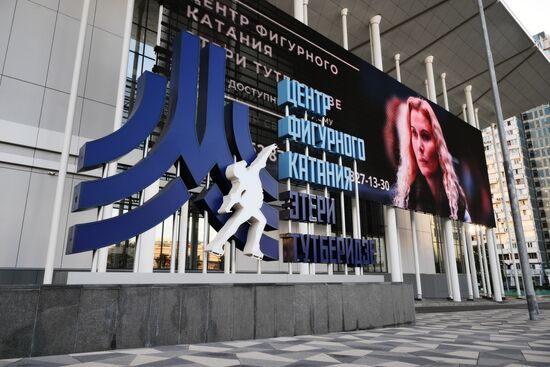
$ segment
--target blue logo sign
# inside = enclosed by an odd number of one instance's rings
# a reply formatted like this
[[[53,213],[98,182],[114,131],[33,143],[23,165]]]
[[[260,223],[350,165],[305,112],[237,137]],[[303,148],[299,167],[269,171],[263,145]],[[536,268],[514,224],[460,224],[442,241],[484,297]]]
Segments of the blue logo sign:
[[[225,176],[226,168],[234,162],[234,158],[252,163],[256,157],[250,134],[248,107],[238,102],[224,103],[226,49],[210,44],[201,51],[199,38],[183,31],[174,42],[169,94],[170,106],[166,125],[160,137],[146,157],[128,170],[109,177],[80,183],[75,189],[72,210],[79,211],[110,204],[144,189],[158,179],[176,163],[181,163],[181,172],[156,195],[138,208],[119,216],[95,222],[78,224],[70,228],[67,249],[67,254],[94,250],[132,238],[155,226],[171,215],[190,199],[189,189],[198,187],[209,172],[214,182],[194,200],[199,209],[208,211],[210,225],[219,231],[232,214],[217,214],[224,197],[230,191],[231,183]],[[80,150],[78,172],[94,169],[115,160],[139,146],[153,130],[162,116],[167,85],[166,78],[146,71],[139,79],[136,107],[124,126],[107,136],[87,143]],[[267,200],[276,200],[278,195],[278,182],[263,168],[259,174]],[[278,241],[264,234],[261,238],[260,245],[264,260],[278,260]],[[264,202],[260,210],[266,219],[266,230],[278,229],[278,211]],[[237,247],[242,250],[246,242],[249,224],[243,223],[233,237]]]

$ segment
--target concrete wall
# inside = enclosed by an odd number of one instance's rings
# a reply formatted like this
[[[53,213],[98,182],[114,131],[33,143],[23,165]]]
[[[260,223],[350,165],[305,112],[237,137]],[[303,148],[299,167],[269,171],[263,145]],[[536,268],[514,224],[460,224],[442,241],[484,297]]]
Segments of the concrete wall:
[[[421,274],[421,278],[422,294],[423,298],[446,298],[449,296],[446,277],[446,274],[442,273],[443,274]],[[467,278],[465,274],[458,274],[461,297],[464,300],[468,298]],[[417,294],[415,274],[403,274],[404,283],[411,284],[414,289],[414,296]]]
[[[347,331],[410,323],[415,321],[412,285],[387,283],[369,284],[356,284],[232,285],[185,286],[71,286],[3,287],[0,291],[0,358],[22,357],[125,348],[263,338]]]

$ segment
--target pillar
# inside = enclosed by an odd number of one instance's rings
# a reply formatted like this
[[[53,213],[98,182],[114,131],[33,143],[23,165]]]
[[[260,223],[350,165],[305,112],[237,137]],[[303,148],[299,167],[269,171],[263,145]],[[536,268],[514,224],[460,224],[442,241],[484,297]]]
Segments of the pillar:
[[[308,25],[308,6],[309,0],[303,0],[303,23],[306,25]]]
[[[466,224],[462,224],[460,230],[460,241],[462,245],[464,256],[464,262],[466,270],[467,283],[468,293],[468,300],[473,300],[473,288],[472,284],[470,268],[469,261],[468,247],[466,242],[465,225]]]
[[[461,298],[456,261],[456,257],[454,249],[454,244],[452,227],[452,223],[450,219],[444,219],[444,223],[445,241],[448,255],[450,275],[451,275],[451,281],[453,300],[455,302],[460,302]]]
[[[467,121],[472,126],[476,127],[476,121],[474,108],[473,104],[472,93],[472,87],[471,85],[467,85],[464,89],[466,103],[466,107]]]
[[[487,259],[485,243],[484,243],[482,231],[480,228],[478,231],[478,235],[480,243],[481,249],[482,258],[484,270],[484,274],[483,275],[485,279],[486,289],[486,296],[488,297],[492,297],[492,286],[490,277],[490,273],[488,264]]]
[[[188,210],[189,204],[187,201],[182,207],[180,213],[179,233],[178,238],[179,242],[178,255],[178,273],[185,273],[186,261],[187,252],[187,248],[188,220]]]
[[[133,271],[143,273],[152,273],[154,265],[154,247],[156,231],[156,226],[139,235],[136,242],[136,252],[134,258],[134,264]],[[157,194],[159,191],[160,180],[157,180],[142,192],[143,199],[141,203],[142,204]]]
[[[474,298],[480,298],[478,281],[477,280],[477,270],[475,262],[475,259],[473,251],[473,247],[471,238],[472,232],[472,227],[469,223],[465,223],[464,228],[466,235],[466,242],[468,250],[469,264],[470,268],[470,272]]]
[[[432,102],[437,103],[434,75],[433,68],[433,56],[429,56],[424,59],[425,64],[427,77],[428,87],[428,97]]]
[[[502,271],[500,259],[498,252],[497,243],[495,233],[495,229],[491,228],[492,241],[494,249],[496,256],[497,269],[498,271],[497,273],[498,275],[502,298],[505,299],[505,295],[504,286],[502,278]]]
[[[415,297],[418,301],[422,299],[422,291],[420,271],[419,263],[418,246],[417,234],[416,221],[416,214],[414,211],[410,211],[411,228],[413,245],[413,252],[414,260],[415,274],[416,286],[417,292]]]
[[[61,216],[61,210],[69,157],[73,126],[75,113],[82,61],[90,1],[85,0],[82,7],[79,31],[76,49],[75,62],[74,60],[68,107],[66,116],[63,143],[54,199],[53,210],[52,210],[50,227],[43,282],[45,284],[52,284],[56,251],[58,243],[58,235]]]
[[[457,267],[456,266],[456,257],[454,244],[454,240],[452,234],[452,221],[448,218],[443,218],[443,223],[445,240],[446,252],[445,258],[450,282],[449,293],[455,302],[460,302],[461,298],[459,284]],[[433,65],[433,56],[426,57],[424,61],[426,69],[427,78],[428,94],[429,98],[432,102],[437,103]]]
[[[304,22],[304,14],[303,10],[304,10],[303,4],[303,0],[295,0],[293,1],[294,11],[294,18],[300,21],[300,22]]]
[[[497,256],[495,252],[495,246],[493,238],[493,228],[486,228],[487,246],[487,251],[489,256],[489,260],[491,272],[491,276],[493,285],[493,297],[496,302],[501,302],[502,300],[501,285],[500,287],[499,272],[497,262]]]
[[[467,115],[467,111],[466,108],[467,108],[466,104],[463,104],[462,107],[463,120],[468,123],[469,123]]]
[[[387,251],[389,256],[391,277],[392,282],[402,282],[403,278],[399,252],[399,242],[397,226],[396,211],[395,207],[387,206],[386,209],[386,222],[388,226],[387,235]],[[380,70],[383,70],[382,53],[381,49],[380,30],[379,26],[381,21],[381,15],[376,15],[370,19],[370,28],[369,26],[371,40],[372,60],[373,65]]]
[[[344,49],[348,50],[348,40],[347,21],[348,8],[344,8],[341,10],[342,24],[342,33],[343,41],[342,45]]]
[[[428,99],[429,99],[430,92],[429,91],[428,80],[426,79],[424,80],[425,90],[425,94]]]
[[[449,106],[448,99],[446,83],[446,73],[441,73],[440,77],[441,77],[442,90],[443,92],[444,106],[446,110],[449,110]]]
[[[488,297],[488,292],[485,274],[485,269],[483,260],[482,249],[481,244],[482,240],[480,237],[480,233],[479,229],[475,226],[476,230],[477,245],[478,251],[478,260],[480,267],[480,276],[482,283],[483,291],[483,295],[484,297]]]
[[[370,19],[370,30],[372,50],[373,51],[372,56],[372,64],[380,70],[383,70],[382,54],[381,49],[380,28],[381,16],[377,15]]]
[[[401,82],[400,64],[400,54],[395,54],[394,57],[395,62],[396,78],[397,81]]]
[[[391,282],[403,282],[403,277],[399,253],[399,247],[395,208],[390,206],[388,206],[386,210],[386,222],[388,226],[387,235],[387,249],[389,257],[391,277]]]

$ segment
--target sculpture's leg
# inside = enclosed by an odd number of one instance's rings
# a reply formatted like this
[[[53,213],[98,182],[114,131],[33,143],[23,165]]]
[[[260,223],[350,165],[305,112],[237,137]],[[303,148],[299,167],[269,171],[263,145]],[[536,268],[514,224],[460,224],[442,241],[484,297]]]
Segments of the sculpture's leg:
[[[210,252],[221,257],[224,253],[223,247],[231,236],[233,236],[241,224],[242,224],[248,220],[246,213],[242,209],[238,209],[230,218],[224,225],[217,234],[210,242],[205,249]]]
[[[263,258],[263,254],[260,249],[260,239],[263,233],[267,221],[265,217],[261,212],[259,208],[253,215],[251,219],[251,225],[248,232],[246,244],[242,252],[246,255],[255,257],[259,258]]]

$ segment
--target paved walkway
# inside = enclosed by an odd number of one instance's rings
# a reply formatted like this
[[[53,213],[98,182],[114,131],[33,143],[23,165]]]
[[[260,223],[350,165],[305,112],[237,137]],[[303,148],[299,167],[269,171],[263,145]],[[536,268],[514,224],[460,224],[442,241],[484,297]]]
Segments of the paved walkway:
[[[122,350],[0,361],[0,366],[94,366],[98,367],[121,366],[232,366],[237,365],[260,366],[330,366],[334,365],[403,367],[412,366],[482,365],[487,366],[550,366],[550,310],[542,309],[541,313],[545,320],[529,322],[526,309],[494,309],[492,310],[417,314],[417,321],[415,326],[312,336],[286,337],[270,339],[173,346],[128,350]]]

